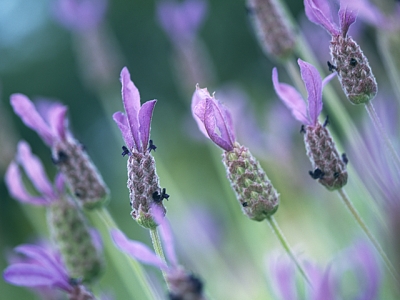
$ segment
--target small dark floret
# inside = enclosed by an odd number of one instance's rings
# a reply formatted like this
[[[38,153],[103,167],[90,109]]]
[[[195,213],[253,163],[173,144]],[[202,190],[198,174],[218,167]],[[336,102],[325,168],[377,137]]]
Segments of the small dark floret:
[[[300,133],[306,133],[305,126],[306,125],[301,125]]]
[[[329,124],[330,124],[329,120],[329,116],[327,115],[325,120],[323,124],[323,127],[325,127]]]
[[[200,295],[202,294],[203,290],[203,282],[198,277],[193,274],[191,274],[190,276],[189,274],[189,279],[192,285],[193,290],[195,294]]]
[[[149,140],[149,146],[148,149],[150,154],[151,150],[154,150],[155,153],[157,147],[153,144],[153,140]]]
[[[60,150],[59,152],[58,150],[57,156],[58,154],[58,158],[56,158],[52,156],[52,161],[55,165],[64,163],[68,160],[68,156],[65,152]]]
[[[126,146],[122,146],[123,153],[122,151],[121,155],[124,157],[126,155],[130,156],[131,153],[130,152]]]
[[[82,280],[78,278],[71,278],[73,277],[69,278],[69,280],[68,280],[71,285],[73,286],[77,286],[81,284],[82,282]]]
[[[350,64],[353,68],[354,67],[357,65],[357,60],[355,58],[351,58],[350,60]]]
[[[247,207],[248,206],[248,202],[243,202],[242,205],[243,207]]]
[[[336,180],[339,176],[340,175],[339,172],[335,172],[333,175]]]
[[[342,161],[347,165],[349,160],[348,159],[346,154],[344,152],[342,155]]]
[[[164,199],[168,200],[170,196],[170,195],[166,193],[166,188],[163,188],[161,194],[159,191],[155,191],[152,195],[153,200],[158,203],[162,201]]]
[[[309,171],[310,176],[314,179],[322,179],[325,174],[323,171],[318,168],[317,168],[313,171]]]
[[[327,60],[327,64],[330,72],[334,72],[332,71],[337,70],[337,67],[332,64],[328,61]]]

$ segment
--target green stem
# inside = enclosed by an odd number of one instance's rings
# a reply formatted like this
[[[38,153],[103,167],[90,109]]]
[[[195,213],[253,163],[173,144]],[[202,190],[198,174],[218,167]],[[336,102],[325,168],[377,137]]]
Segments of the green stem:
[[[292,260],[295,264],[298,270],[310,286],[312,286],[312,284],[309,278],[300,263],[297,259],[293,252],[278,224],[273,216],[271,216],[267,218],[267,220],[272,230],[275,234],[283,247]]]
[[[368,113],[380,137],[385,145],[385,147],[389,153],[398,172],[400,172],[400,159],[383,126],[373,106],[371,101],[369,101],[365,106]]]
[[[154,250],[158,257],[159,256],[165,263],[166,261],[165,256],[163,250],[159,235],[157,228],[153,228],[155,229],[150,229],[150,234]],[[164,270],[162,270],[162,272],[163,276],[169,290],[169,288],[168,282],[166,274]]]
[[[343,189],[339,189],[338,192],[340,194],[341,198],[348,209],[353,216],[355,220],[359,225],[372,243],[380,255],[390,273],[396,281],[397,282],[399,282],[398,275],[394,267],[379,243],[368,228],[366,224],[364,222],[356,209],[353,205],[351,201],[346,193]]]
[[[110,229],[117,229],[118,227],[106,208],[95,209],[93,213],[88,214],[93,224],[102,234],[105,250],[112,261],[113,265],[119,274],[119,276],[133,300],[141,292],[148,299],[156,299],[157,295],[143,270],[142,266],[128,255],[121,252],[116,248],[111,239],[110,234]]]

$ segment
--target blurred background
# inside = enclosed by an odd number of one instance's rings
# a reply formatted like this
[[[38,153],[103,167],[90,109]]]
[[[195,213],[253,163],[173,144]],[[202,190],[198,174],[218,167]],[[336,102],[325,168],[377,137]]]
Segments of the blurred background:
[[[171,197],[165,203],[175,237],[180,262],[204,280],[209,295],[216,299],[272,299],[273,294],[265,261],[273,251],[284,252],[267,224],[250,221],[243,215],[227,180],[221,160],[221,150],[201,135],[191,114],[190,102],[197,83],[211,92],[216,91],[216,97],[229,107],[234,116],[238,142],[247,146],[258,159],[281,196],[281,205],[275,216],[290,243],[301,258],[313,260],[323,267],[337,254],[364,235],[341,204],[337,194],[326,190],[308,175],[311,165],[306,155],[299,124],[276,97],[271,80],[272,67],[278,66],[281,82],[292,82],[282,66],[265,56],[256,40],[244,1],[200,1],[198,21],[186,38],[176,27],[165,31],[159,6],[164,1],[98,1],[94,15],[82,15],[79,21],[65,17],[55,1],[0,0],[0,270],[4,270],[9,256],[15,246],[34,241],[48,234],[44,208],[22,205],[10,197],[3,179],[6,168],[15,155],[17,142],[22,139],[28,141],[34,153],[42,159],[51,179],[56,173],[49,150],[34,131],[26,127],[14,113],[9,103],[10,94],[21,92],[37,103],[44,99],[60,101],[69,107],[68,117],[73,134],[86,148],[111,191],[111,201],[108,208],[121,229],[131,238],[151,245],[148,232],[131,219],[128,192],[126,185],[126,157],[121,156],[123,141],[111,116],[116,111],[123,111],[120,90],[119,73],[124,66],[128,67],[133,81],[140,91],[142,102],[154,99],[158,100],[153,116],[151,137],[158,149],[154,153],[161,185]],[[368,191],[353,179],[351,171],[346,189],[365,220],[386,246],[389,242],[389,228],[379,202],[374,202]],[[328,44],[329,36],[321,29],[305,19],[303,1],[291,1],[287,8],[302,27],[296,30],[310,36],[310,43],[326,41],[320,48],[314,47],[323,66],[329,58]],[[386,78],[374,43],[375,35],[371,28],[361,24],[358,33],[358,41],[364,48],[378,81],[385,91]],[[100,282],[101,290],[108,291],[118,299],[127,299],[126,292],[109,264]],[[362,130],[366,115],[365,109],[349,105],[338,83],[335,79],[332,84],[337,90],[342,104]],[[30,299],[33,294],[26,289],[10,285],[1,280],[0,288],[3,299]],[[336,134],[341,152],[347,152],[351,163],[359,158],[365,149],[345,149],[350,137],[338,128]],[[151,276],[165,296],[161,272],[151,267],[145,267]],[[329,113],[333,132],[340,117],[324,109],[323,118]]]

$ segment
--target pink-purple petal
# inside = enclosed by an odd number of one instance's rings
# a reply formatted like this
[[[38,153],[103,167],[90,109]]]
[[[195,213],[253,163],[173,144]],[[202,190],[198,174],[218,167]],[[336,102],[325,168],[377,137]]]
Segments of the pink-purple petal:
[[[153,111],[157,100],[150,100],[152,101],[148,101],[143,104],[139,111],[139,129],[142,146],[143,152],[147,151],[147,146],[149,142],[150,134],[151,123]]]
[[[279,256],[275,254],[269,259],[268,263],[269,275],[271,279],[273,288],[276,294],[280,296],[279,299],[297,299],[298,297],[296,289],[296,283],[295,279],[296,275],[296,270],[294,265],[290,258],[281,255]]]
[[[139,121],[138,117],[140,108],[140,95],[138,90],[134,84],[131,80],[129,71],[125,66],[121,72],[120,78],[122,85],[122,96],[123,104],[125,109],[129,127],[135,144],[138,151],[142,152],[140,140],[139,129]]]
[[[44,119],[40,116],[32,102],[29,99],[29,98],[22,94],[14,94],[10,96],[10,101],[16,114],[21,118],[25,125],[36,131],[43,140],[48,146],[52,146],[54,139],[53,134],[49,126],[45,123]]]
[[[53,103],[47,112],[47,116],[48,122],[53,133],[53,136],[58,138],[61,140],[65,140],[67,132],[66,131],[67,125],[67,121],[66,116],[68,109],[67,107],[58,103]]]
[[[193,95],[192,100],[191,106],[192,114],[201,132],[208,138],[210,138],[209,137],[205,128],[204,123],[206,101],[204,101],[209,95],[210,99],[211,97],[208,92],[207,89],[201,89],[197,86],[196,85],[196,90]]]
[[[332,73],[324,78],[322,81],[322,88],[324,88],[326,84],[328,84],[335,76],[336,78],[337,73],[335,72],[333,73]]]
[[[110,232],[115,245],[123,252],[127,254],[133,258],[142,262],[148,264],[155,266],[163,270],[167,270],[168,266],[151,250],[145,245],[139,242],[129,240],[121,231],[115,229]]]
[[[125,143],[127,147],[131,150],[134,148],[136,148],[134,139],[133,138],[126,116],[121,112],[117,112],[113,114],[113,119],[116,123],[118,126],[120,130]]]
[[[357,11],[354,11],[354,9],[350,8],[345,4],[342,5],[342,1],[341,6],[339,12],[339,22],[340,20],[341,33],[343,37],[346,37],[348,31],[351,24],[352,24],[356,21],[357,15]]]
[[[273,85],[276,93],[283,103],[288,107],[292,114],[297,120],[306,125],[311,125],[311,120],[308,118],[306,104],[303,98],[297,90],[293,87],[287,84],[280,83],[278,77],[278,71],[274,67],[272,75]]]
[[[56,281],[52,273],[45,268],[37,265],[32,265],[23,263],[19,263],[10,266],[5,270],[3,274],[5,281],[12,284],[20,286],[32,287],[47,286],[52,286]]]
[[[214,113],[217,127],[221,135],[222,139],[228,141],[232,144],[232,148],[235,141],[235,137],[234,134],[232,117],[231,117],[230,113],[226,107],[213,97],[212,101],[214,109]]]
[[[298,58],[298,63],[300,67],[301,75],[302,79],[305,84],[308,95],[308,109],[310,118],[313,126],[318,122],[318,117],[321,113],[323,104],[322,103],[322,80],[316,68],[312,65],[299,59]]]
[[[314,23],[323,27],[332,35],[339,35],[339,30],[337,26],[333,21],[331,12],[328,1],[323,0],[304,0],[305,12],[309,20]]]

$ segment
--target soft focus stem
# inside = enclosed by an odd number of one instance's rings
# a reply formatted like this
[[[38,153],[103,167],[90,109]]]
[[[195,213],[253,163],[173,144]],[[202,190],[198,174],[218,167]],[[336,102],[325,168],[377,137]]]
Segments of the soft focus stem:
[[[105,250],[109,256],[113,265],[119,274],[119,278],[124,284],[132,299],[136,297],[140,291],[138,292],[138,287],[141,287],[141,292],[145,295],[147,299],[157,299],[157,293],[152,289],[152,285],[148,280],[140,264],[135,260],[118,250],[113,243],[110,236],[110,230],[118,228],[118,227],[107,209],[103,207],[99,209],[94,210],[93,214],[88,214],[93,224],[102,234]]]
[[[312,287],[312,284],[309,278],[301,265],[294,254],[283,233],[278,225],[278,224],[273,216],[269,216],[271,217],[267,217],[267,220],[273,232],[274,232],[281,244],[284,248],[286,252],[290,257],[295,264],[297,268],[301,274],[310,286]]]
[[[394,267],[379,243],[368,228],[364,222],[356,209],[353,205],[345,191],[343,189],[339,189],[338,192],[340,194],[341,198],[348,209],[353,216],[355,220],[360,226],[369,239],[372,243],[382,258],[387,268],[393,277],[396,281],[397,282],[399,282],[398,275]]]
[[[395,166],[398,172],[400,173],[400,159],[383,126],[373,106],[371,101],[369,101],[365,106],[368,113],[382,141],[385,145],[386,148],[389,152]]]
[[[155,229],[150,229],[150,234],[154,250],[158,257],[159,256],[165,263],[166,261],[162,246],[157,228],[153,228]],[[163,276],[168,288],[168,283],[166,274],[164,270],[162,270],[162,272]]]

